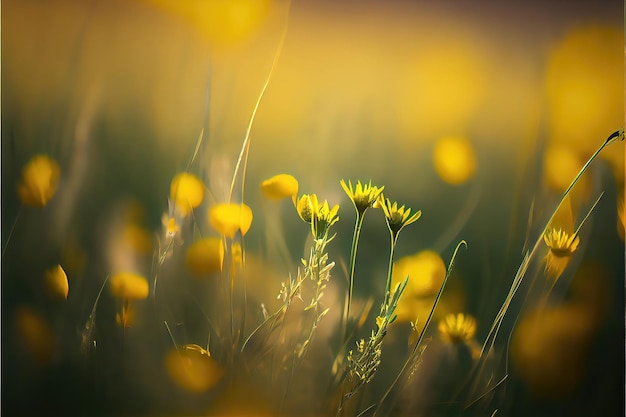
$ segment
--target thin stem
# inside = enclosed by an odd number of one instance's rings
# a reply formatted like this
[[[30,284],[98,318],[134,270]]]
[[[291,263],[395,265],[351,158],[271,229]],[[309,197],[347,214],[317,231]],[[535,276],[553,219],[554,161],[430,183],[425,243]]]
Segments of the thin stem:
[[[1,258],[3,258],[7,249],[19,218],[23,208],[23,206],[20,206],[12,225],[4,247],[2,251]]]
[[[383,305],[384,311],[381,311],[381,315],[386,313],[391,295],[391,290],[393,267],[393,261],[395,250],[398,234],[391,231],[391,245],[389,261],[385,293],[385,297]]]
[[[354,275],[356,260],[356,256],[360,234],[364,217],[364,212],[360,213],[357,209],[357,217],[354,230],[351,248],[350,263],[350,271],[349,282],[348,297],[345,310],[344,337],[344,342],[346,341],[348,333],[348,325],[350,314],[350,310],[352,298],[354,283]]]

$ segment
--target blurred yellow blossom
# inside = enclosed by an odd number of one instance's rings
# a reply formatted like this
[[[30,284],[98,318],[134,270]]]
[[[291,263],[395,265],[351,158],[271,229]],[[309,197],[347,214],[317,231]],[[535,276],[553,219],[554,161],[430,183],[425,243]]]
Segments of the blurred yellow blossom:
[[[60,298],[67,299],[68,294],[69,290],[69,286],[67,276],[61,265],[57,265],[50,269],[45,272],[45,286],[49,296],[52,298]]]
[[[569,32],[553,50],[547,68],[546,83],[548,111],[550,115],[548,122],[551,141],[572,146],[584,155],[590,155],[595,149],[596,141],[589,139],[606,137],[607,126],[619,126],[623,124],[624,116],[623,96],[624,92],[624,68],[623,53],[623,29],[618,26],[608,26],[594,25],[577,27]]]
[[[299,185],[297,180],[292,175],[286,174],[278,174],[262,182],[261,187],[262,191],[267,198],[279,200],[288,197],[295,197],[297,194]]]
[[[441,338],[451,343],[466,342],[473,338],[476,332],[476,321],[472,316],[461,313],[456,314],[447,314],[444,319],[439,322],[438,328]]]
[[[510,349],[511,363],[521,379],[535,395],[545,398],[558,398],[572,393],[583,381],[588,356],[595,328],[594,316],[585,305],[570,304],[542,310],[536,310],[521,318],[512,336]]]
[[[22,204],[29,206],[40,207],[44,207],[54,195],[58,185],[60,174],[60,168],[56,161],[46,155],[40,154],[33,157],[26,165],[23,169],[21,179],[17,187],[19,197]]]
[[[165,361],[165,366],[168,373],[171,378],[177,385],[186,390],[192,392],[204,392],[215,386],[221,379],[224,373],[222,367],[211,357],[209,352],[203,348],[195,344],[186,345],[181,349],[172,349],[167,355]]]
[[[216,44],[229,44],[243,39],[253,32],[261,23],[269,12],[272,0],[187,0],[183,1],[173,0],[148,0],[152,3],[179,16],[194,27],[205,39]]]
[[[170,188],[170,200],[174,203],[175,207],[180,213],[184,217],[190,214],[193,209],[197,207],[202,203],[204,196],[204,185],[195,175],[184,172],[176,175],[172,180]]]
[[[433,152],[433,160],[435,169],[440,178],[447,183],[453,185],[463,184],[473,176],[476,170],[476,159],[474,151],[469,140],[462,136],[450,136],[439,139],[435,145]]]
[[[253,214],[251,208],[245,204],[224,203],[214,205],[209,209],[208,214],[209,224],[222,235],[230,238],[234,238],[237,232],[241,232],[242,237],[246,234],[250,228],[253,218]]]
[[[127,272],[123,272],[115,275],[110,279],[109,284],[112,295],[116,298],[125,300],[136,299],[143,299],[147,298],[149,291],[148,281],[143,276],[133,273]]]
[[[416,254],[403,257],[395,262],[392,275],[392,286],[401,283],[408,275],[409,279],[401,300],[399,304],[403,304],[402,300],[409,297],[428,297],[437,294],[444,280],[446,273],[446,267],[440,255],[431,250],[423,250]]]
[[[209,275],[213,273],[221,271],[224,257],[224,250],[223,239],[215,237],[209,237],[195,242],[187,249],[186,258],[186,263],[189,270],[194,276],[200,277]]]
[[[17,329],[19,339],[24,345],[27,351],[35,361],[42,365],[49,364],[52,360],[54,356],[54,335],[49,325],[41,314],[29,307],[19,307],[15,314],[15,322]]]

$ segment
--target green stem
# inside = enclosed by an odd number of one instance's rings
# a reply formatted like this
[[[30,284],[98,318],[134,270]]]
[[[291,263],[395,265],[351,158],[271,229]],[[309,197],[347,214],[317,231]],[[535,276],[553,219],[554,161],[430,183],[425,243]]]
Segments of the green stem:
[[[345,321],[344,338],[344,342],[347,337],[348,331],[348,323],[350,315],[350,310],[352,298],[354,283],[354,275],[356,260],[356,256],[360,234],[364,217],[364,213],[357,212],[357,219],[355,225],[352,242],[350,260],[350,272],[349,283],[348,296],[345,313]]]
[[[392,274],[393,270],[393,262],[395,250],[398,234],[391,231],[391,245],[389,261],[385,294],[384,302],[382,307],[385,310],[381,310],[381,316],[386,313],[390,299],[391,295]]]

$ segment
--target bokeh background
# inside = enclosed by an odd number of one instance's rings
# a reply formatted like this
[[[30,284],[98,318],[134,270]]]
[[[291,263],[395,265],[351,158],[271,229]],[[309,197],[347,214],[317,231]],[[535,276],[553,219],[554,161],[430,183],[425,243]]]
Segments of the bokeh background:
[[[8,415],[200,414],[228,394],[195,396],[176,388],[163,369],[162,353],[172,344],[148,312],[124,335],[125,357],[115,349],[122,339],[115,323],[115,303],[105,291],[99,307],[98,354],[86,358],[79,353],[83,327],[105,276],[125,262],[120,225],[130,215],[148,236],[147,248],[134,264],[149,274],[154,233],[160,233],[172,176],[186,168],[203,128],[205,138],[193,167],[219,202],[225,200],[252,111],[279,51],[278,60],[252,126],[244,196],[256,215],[246,242],[249,258],[274,269],[257,274],[277,278],[254,284],[260,298],[277,292],[277,284],[302,255],[307,231],[288,202],[274,204],[263,199],[260,181],[282,172],[297,177],[302,190],[341,205],[337,239],[331,245],[335,260],[348,262],[353,211],[339,184],[340,178],[370,180],[385,187],[386,195],[423,212],[423,217],[400,236],[398,258],[430,248],[447,263],[458,240],[465,239],[470,247],[458,255],[446,309],[466,311],[478,319],[478,341],[485,337],[520,264],[526,241],[534,242],[566,187],[587,159],[624,120],[624,56],[623,3],[615,1],[439,1],[272,1],[266,0],[208,1],[6,1],[2,2],[2,228],[2,300],[2,411]],[[499,415],[623,415],[624,379],[623,283],[624,144],[618,143],[607,147],[573,191],[570,214],[576,226],[601,192],[605,193],[581,232],[581,249],[554,291],[553,315],[529,326],[523,319],[532,316],[533,290],[523,287],[503,328],[495,367],[502,373],[505,358],[513,360]],[[358,300],[382,292],[387,259],[387,230],[380,212],[366,219],[359,254],[361,278],[355,290]],[[37,152],[57,159],[62,171],[58,194],[45,209],[21,208],[15,189],[25,163]],[[66,304],[47,301],[40,290],[43,271],[60,262],[65,267],[71,291]],[[517,337],[538,348],[536,355],[508,354],[506,339],[516,329],[536,329]],[[424,358],[424,381],[436,381],[442,354]],[[283,235],[294,263],[287,264],[271,250],[276,235]],[[447,396],[417,385],[415,398]],[[339,312],[341,296],[328,302]]]

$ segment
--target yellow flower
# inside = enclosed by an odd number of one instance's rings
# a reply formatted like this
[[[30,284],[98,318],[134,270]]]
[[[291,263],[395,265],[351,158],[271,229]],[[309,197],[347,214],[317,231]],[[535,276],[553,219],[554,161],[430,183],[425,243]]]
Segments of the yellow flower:
[[[24,205],[38,207],[45,207],[56,191],[60,175],[60,168],[56,161],[53,160],[46,155],[41,154],[35,156],[27,163],[22,172],[21,180],[17,187],[18,195],[20,200]]]
[[[278,174],[262,182],[261,187],[262,191],[266,197],[277,200],[297,195],[299,185],[297,180],[292,176],[288,174]]]
[[[112,295],[116,298],[127,300],[134,299],[143,299],[147,298],[149,291],[148,281],[142,276],[137,274],[126,272],[115,274],[109,281],[110,288]]]
[[[448,314],[444,319],[439,322],[438,329],[440,334],[443,339],[451,343],[465,342],[468,341],[474,337],[476,330],[476,321],[472,316],[461,313],[455,314]]]
[[[311,223],[313,214],[312,208],[313,204],[312,202],[312,198],[317,199],[316,195],[314,194],[310,196],[308,194],[304,194],[295,202],[297,212],[299,216],[303,221],[307,223]]]
[[[209,275],[222,270],[224,251],[223,241],[221,238],[209,237],[195,242],[187,249],[186,258],[186,263],[189,270],[193,275],[199,277]]]
[[[184,217],[190,214],[193,209],[197,207],[202,203],[204,196],[204,185],[195,175],[184,172],[176,175],[171,182],[170,193],[170,199],[174,204],[179,213]]]
[[[237,232],[241,232],[242,237],[246,234],[250,228],[252,222],[253,216],[251,208],[244,204],[224,203],[212,206],[208,211],[209,224],[222,235],[230,238],[234,238]]]
[[[561,275],[567,266],[571,256],[577,249],[580,243],[580,239],[577,234],[570,235],[561,229],[551,228],[543,236],[544,241],[548,247],[549,251],[544,259],[546,272],[549,273],[552,277],[557,278]]]
[[[379,188],[371,185],[371,181],[367,184],[361,184],[360,180],[358,180],[355,188],[353,189],[350,179],[347,186],[343,178],[340,182],[342,187],[352,202],[358,214],[361,215],[365,212],[367,208],[372,207],[384,189],[384,186]]]
[[[326,235],[331,226],[335,224],[339,219],[338,213],[339,205],[336,205],[331,208],[326,200],[320,205],[316,195],[311,195],[312,222],[311,221],[313,235],[318,239]]]
[[[381,193],[378,200],[378,204],[382,207],[387,223],[388,227],[395,239],[402,228],[418,220],[421,216],[421,210],[411,215],[411,209],[407,208],[403,205],[398,208],[397,202],[391,203],[389,199],[385,199]]]
[[[45,285],[49,295],[53,298],[60,298],[67,299],[68,294],[69,290],[69,286],[67,276],[61,265],[56,265],[56,266],[45,272]]]

